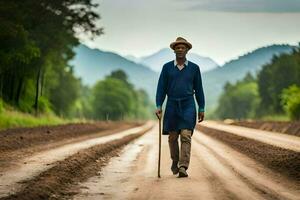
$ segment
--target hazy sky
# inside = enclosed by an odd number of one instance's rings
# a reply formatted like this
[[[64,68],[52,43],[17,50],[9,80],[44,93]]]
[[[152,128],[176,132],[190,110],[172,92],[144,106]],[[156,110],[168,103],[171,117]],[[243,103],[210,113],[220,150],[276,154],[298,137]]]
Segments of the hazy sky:
[[[133,55],[138,57],[148,55],[166,47],[179,36],[184,37],[194,45],[191,51],[200,55],[209,57],[221,64],[247,52],[266,45],[277,44],[288,44],[297,45],[300,41],[300,0],[93,0],[101,5],[97,9],[101,17],[99,23],[104,29],[105,34],[92,41],[83,39],[83,43],[91,47],[103,50],[116,52],[122,55]]]

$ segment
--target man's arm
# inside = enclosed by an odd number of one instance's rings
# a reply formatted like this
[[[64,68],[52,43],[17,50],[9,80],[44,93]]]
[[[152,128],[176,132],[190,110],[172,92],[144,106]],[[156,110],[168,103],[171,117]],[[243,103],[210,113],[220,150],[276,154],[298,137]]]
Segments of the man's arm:
[[[202,83],[201,73],[199,68],[197,65],[196,72],[194,80],[194,87],[196,99],[197,103],[199,107],[198,112],[198,122],[199,122],[203,121],[204,117],[205,100],[204,95]]]
[[[156,114],[159,118],[161,117],[162,107],[164,101],[166,96],[167,88],[167,80],[166,65],[164,65],[159,78],[157,87],[156,96],[156,108],[157,106]]]

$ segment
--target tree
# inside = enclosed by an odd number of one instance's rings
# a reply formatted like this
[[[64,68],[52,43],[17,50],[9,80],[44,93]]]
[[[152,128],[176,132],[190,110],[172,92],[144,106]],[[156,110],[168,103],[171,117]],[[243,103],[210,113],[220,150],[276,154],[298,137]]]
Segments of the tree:
[[[283,90],[281,96],[282,100],[281,103],[284,109],[289,116],[292,120],[299,120],[300,118],[300,87],[299,87],[296,85],[291,85],[291,86]]]
[[[126,83],[128,83],[128,78],[126,73],[122,70],[117,70],[113,71],[109,76],[106,77],[111,78],[113,78],[118,79]]]
[[[117,79],[111,78],[107,78],[104,80],[99,82],[95,85],[94,92],[93,108],[94,110],[95,118],[104,120],[108,119],[113,120],[121,120],[125,116],[129,114],[132,109],[133,101],[134,99],[131,91],[127,87],[123,81]]]
[[[67,67],[64,71],[60,71],[59,74],[58,82],[57,86],[51,89],[50,92],[50,102],[55,112],[61,116],[69,116],[72,107],[76,101],[76,100],[79,96],[80,84],[80,80],[74,77],[72,71],[68,68]]]
[[[126,73],[120,70],[116,70],[118,71],[114,71],[109,75],[104,80],[97,82],[93,89],[93,95],[92,106],[95,119],[109,120],[138,119],[150,119],[153,115],[154,106],[151,102],[147,93],[143,89],[136,90],[131,83],[127,81],[127,77]]]
[[[261,99],[260,110],[264,113],[282,113],[283,109],[281,103],[281,96],[282,90],[294,84],[300,86],[300,67],[299,50],[295,49],[293,53],[289,55],[290,54],[282,54],[281,56],[274,58],[270,64],[265,65],[262,69],[258,74],[258,88]]]
[[[255,117],[256,113],[255,112],[259,102],[259,97],[255,80],[251,74],[247,74],[243,80],[239,81],[235,84],[226,83],[224,87],[224,91],[219,100],[219,104],[217,109],[215,115],[223,119],[229,118],[236,119],[242,119],[251,118]]]
[[[68,63],[74,55],[73,49],[79,43],[78,36],[83,33],[87,34],[91,38],[102,34],[104,30],[95,23],[101,17],[92,10],[99,5],[92,3],[92,0],[55,0],[51,1],[45,0],[25,0],[21,1],[13,0],[8,1],[0,0],[0,26],[1,30],[0,35],[0,96],[4,101],[17,106],[22,110],[31,111],[32,104],[37,114],[40,95],[43,96],[43,103],[49,99],[57,109],[58,100],[54,99],[60,97],[53,92],[54,88],[58,88],[57,84],[62,83],[61,77],[67,77],[68,80],[72,80],[70,84],[66,83],[69,89],[64,91],[65,95],[74,97],[74,90],[69,88],[73,85],[76,89],[75,79],[72,72],[66,74],[65,70],[69,68]],[[66,105],[72,105],[72,99],[64,98]],[[55,111],[62,112],[60,108]]]

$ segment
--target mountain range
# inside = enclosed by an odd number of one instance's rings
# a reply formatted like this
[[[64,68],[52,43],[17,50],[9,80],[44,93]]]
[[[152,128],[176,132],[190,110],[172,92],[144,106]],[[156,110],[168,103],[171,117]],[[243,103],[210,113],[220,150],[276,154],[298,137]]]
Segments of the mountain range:
[[[129,77],[129,81],[133,83],[136,88],[141,88],[146,90],[153,101],[155,100],[155,94],[159,75],[162,65],[173,58],[174,54],[171,50],[163,49],[151,55],[140,58],[136,58],[132,56],[123,57],[115,53],[102,51],[98,49],[92,49],[84,45],[79,45],[75,50],[76,55],[70,64],[74,66],[74,71],[75,75],[81,78],[83,83],[91,86],[99,80],[103,79],[113,71],[119,69],[125,71]],[[266,64],[271,61],[272,56],[291,52],[294,47],[289,45],[272,45],[257,49],[228,62],[220,67],[211,59],[209,58],[202,57],[196,54],[192,54],[187,58],[199,65],[202,73],[203,84],[205,95],[207,110],[211,110],[217,106],[218,99],[226,82],[230,82],[232,83],[244,77],[247,72],[256,73]]]
[[[279,55],[283,53],[290,53],[294,47],[289,45],[273,45],[265,47],[259,48],[253,51],[239,57],[226,63],[221,67],[211,70],[207,72],[202,75],[204,90],[206,97],[206,107],[209,109],[215,108],[218,102],[218,98],[220,95],[226,82],[234,83],[238,80],[242,79],[246,74],[248,72],[255,76],[257,72],[261,70],[262,66],[270,62],[274,55]]]
[[[76,54],[74,59],[69,63],[74,66],[74,72],[76,76],[81,78],[83,84],[91,86],[95,84],[99,80],[103,79],[113,71],[119,69],[123,70],[128,76],[130,82],[133,83],[136,88],[140,89],[144,89],[149,94],[151,99],[154,100],[154,95],[156,91],[155,85],[157,84],[158,78],[158,73],[145,66],[138,64],[119,55],[115,53],[102,51],[98,49],[92,49],[84,45],[80,45],[74,49]]]
[[[160,72],[162,68],[163,64],[167,63],[169,61],[174,60],[175,55],[174,54],[173,50],[169,48],[165,48],[148,56],[140,57],[142,58],[137,58],[133,56],[127,56],[128,59],[132,60],[137,63],[140,63],[152,69],[153,71]],[[199,65],[201,72],[205,72],[213,69],[218,67],[218,64],[210,58],[201,56],[195,53],[188,53],[187,55],[187,59]]]

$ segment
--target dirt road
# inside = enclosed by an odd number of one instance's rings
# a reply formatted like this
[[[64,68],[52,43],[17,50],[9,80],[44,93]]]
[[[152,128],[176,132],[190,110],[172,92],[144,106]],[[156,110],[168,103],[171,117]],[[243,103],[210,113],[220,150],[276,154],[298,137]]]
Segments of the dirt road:
[[[189,177],[180,179],[171,174],[168,148],[167,137],[163,137],[161,179],[157,179],[157,155],[158,127],[156,127],[130,145],[125,148],[120,156],[112,159],[110,163],[104,168],[99,176],[92,177],[78,186],[79,193],[73,198],[77,200],[82,199],[203,199],[207,200],[212,199],[245,199],[249,200],[270,199],[300,199],[300,188],[298,184],[274,172],[263,166],[254,160],[234,150],[230,147],[198,131],[195,131],[192,142],[192,153],[191,164],[189,170]]]
[[[33,196],[37,199],[73,199],[77,200],[108,199],[197,199],[208,200],[212,199],[223,200],[243,199],[247,200],[274,199],[288,199],[295,200],[300,199],[300,182],[285,175],[272,170],[254,157],[250,157],[232,146],[208,134],[195,130],[192,140],[192,154],[188,178],[178,178],[171,174],[169,152],[167,137],[162,135],[162,146],[161,179],[157,178],[158,138],[158,123],[150,131],[153,123],[144,124],[143,129],[148,131],[144,134],[136,136],[142,128],[135,128],[115,134],[86,140],[47,150],[25,158],[19,162],[21,167],[3,171],[0,175],[0,199],[32,199],[26,197]],[[248,129],[248,133],[236,126],[232,129],[228,127],[221,127],[240,137],[253,139],[254,143],[250,143],[246,140],[251,148],[257,148],[256,143],[265,142],[267,146],[272,145],[287,148],[287,152],[293,152],[293,156],[299,156],[298,148],[299,148],[298,138],[291,143],[289,135],[268,133],[265,140],[263,133],[257,135],[249,133],[255,129]],[[121,143],[127,145],[116,153],[111,146],[121,147]],[[229,138],[224,131],[220,136]],[[276,139],[276,143],[272,142],[272,137]],[[34,196],[30,194],[33,192],[38,193]],[[289,144],[293,144],[293,148],[289,148]],[[112,153],[108,158],[104,155]],[[9,195],[17,191],[17,195]],[[242,141],[239,137],[237,142]],[[123,138],[127,138],[125,143]],[[212,123],[214,127],[218,126]]]
[[[124,138],[131,135],[137,134],[152,127],[153,122],[149,122],[144,125],[132,128],[119,132],[108,135],[90,139],[86,138],[72,143],[67,143],[61,146],[48,149],[40,152],[36,152],[32,155],[27,155],[23,158],[14,162],[14,165],[0,169],[0,197],[6,197],[10,195],[20,191],[24,186],[26,186],[25,182],[37,177],[42,173],[60,164],[59,162],[65,160],[73,155],[76,159],[76,153],[86,149],[90,148],[104,144]]]

